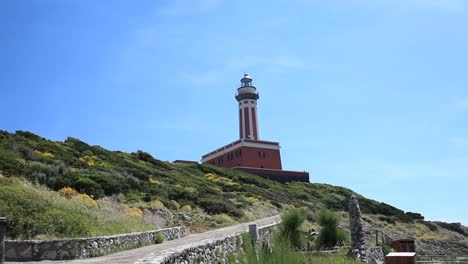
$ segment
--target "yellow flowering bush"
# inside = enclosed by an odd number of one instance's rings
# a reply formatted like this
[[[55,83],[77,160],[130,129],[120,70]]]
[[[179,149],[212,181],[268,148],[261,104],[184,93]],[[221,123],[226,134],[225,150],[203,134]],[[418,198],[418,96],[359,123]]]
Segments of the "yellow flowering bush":
[[[96,165],[97,156],[95,155],[86,155],[84,156],[79,158],[79,160],[81,163],[85,163],[86,164],[90,167],[92,167]]]
[[[237,186],[240,184],[236,182],[235,182],[230,179],[226,177],[218,176],[212,173],[208,173],[204,175],[209,181],[217,183],[220,183],[227,186]]]
[[[86,194],[81,194],[74,189],[70,187],[64,187],[59,190],[59,193],[68,198],[79,202],[87,206],[88,207],[94,207],[94,208],[98,207],[98,203],[88,195]]]
[[[248,203],[253,204],[258,201],[258,199],[252,196],[253,197],[246,197],[244,198]]]
[[[70,187],[64,187],[59,190],[59,193],[68,198],[72,198],[70,197],[77,195],[78,193],[76,190]]]
[[[191,212],[192,211],[192,207],[189,205],[185,205],[180,209],[183,211],[187,212]]]
[[[78,194],[72,197],[72,199],[79,201],[89,207],[94,207],[94,208],[98,207],[98,203],[96,201],[86,194]]]
[[[166,206],[159,200],[158,199],[151,201],[150,204],[151,207],[158,210],[162,209]]]
[[[125,207],[125,213],[130,216],[135,218],[139,218],[143,217],[143,212],[140,208],[132,207]]]
[[[55,157],[52,153],[45,151],[47,152],[42,152],[38,150],[34,150],[35,154],[42,158],[51,158]]]
[[[159,181],[156,180],[152,178],[149,178],[149,182],[152,184],[156,184],[154,185],[159,184]]]

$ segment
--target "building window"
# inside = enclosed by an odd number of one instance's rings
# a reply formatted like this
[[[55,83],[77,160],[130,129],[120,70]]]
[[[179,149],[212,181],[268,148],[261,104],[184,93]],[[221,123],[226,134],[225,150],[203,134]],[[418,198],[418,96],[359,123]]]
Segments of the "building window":
[[[265,158],[266,157],[266,153],[262,151],[260,151],[259,153],[258,151],[258,156],[261,158]]]

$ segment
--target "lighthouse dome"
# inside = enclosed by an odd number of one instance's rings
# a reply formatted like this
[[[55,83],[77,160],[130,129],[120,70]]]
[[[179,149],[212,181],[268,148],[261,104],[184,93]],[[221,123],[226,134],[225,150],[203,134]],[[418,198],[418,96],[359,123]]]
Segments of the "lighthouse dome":
[[[252,84],[252,80],[253,80],[248,74],[244,74],[243,78],[241,80],[241,85],[237,90],[236,99],[239,101],[245,99],[252,99],[256,100],[260,97],[256,89]]]

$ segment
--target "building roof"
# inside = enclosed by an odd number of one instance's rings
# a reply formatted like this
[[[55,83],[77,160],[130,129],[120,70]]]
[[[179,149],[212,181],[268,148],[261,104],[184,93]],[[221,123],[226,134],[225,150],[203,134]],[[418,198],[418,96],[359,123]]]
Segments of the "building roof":
[[[203,161],[207,160],[210,156],[212,158],[217,156],[222,155],[239,147],[247,146],[250,147],[268,148],[271,149],[280,149],[280,146],[278,142],[266,141],[262,140],[240,139],[235,141],[217,149],[209,153],[202,156],[202,161]]]

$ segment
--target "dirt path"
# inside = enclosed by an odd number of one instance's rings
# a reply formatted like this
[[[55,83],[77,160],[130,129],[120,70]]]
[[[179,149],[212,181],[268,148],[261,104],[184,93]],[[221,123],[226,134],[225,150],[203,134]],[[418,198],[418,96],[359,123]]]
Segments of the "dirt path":
[[[60,264],[64,263],[71,264],[77,264],[81,263],[86,264],[122,264],[133,263],[137,261],[144,261],[156,258],[163,253],[178,251],[199,243],[205,240],[211,240],[225,237],[248,231],[248,225],[255,223],[260,227],[279,222],[280,216],[274,216],[266,218],[219,229],[214,230],[202,233],[192,234],[186,237],[170,241],[166,241],[161,244],[153,245],[125,251],[120,252],[96,258],[59,261],[48,261],[14,262],[4,262],[7,264]]]

